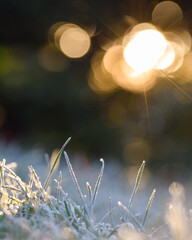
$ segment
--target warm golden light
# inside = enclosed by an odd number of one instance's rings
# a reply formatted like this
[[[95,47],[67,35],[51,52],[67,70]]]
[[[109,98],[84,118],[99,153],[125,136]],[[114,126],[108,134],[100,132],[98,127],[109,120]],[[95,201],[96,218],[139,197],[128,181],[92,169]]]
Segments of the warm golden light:
[[[190,50],[192,45],[192,41],[191,36],[189,32],[185,30],[181,30],[183,31],[178,31],[174,33],[182,40],[184,48],[184,54],[187,54]]]
[[[111,74],[107,71],[103,65],[102,59],[104,54],[103,51],[97,51],[91,61],[91,70],[89,76],[89,82],[88,82],[91,89],[95,92],[99,94],[105,93],[109,93],[113,91],[116,87],[116,85],[112,79],[112,78]]]
[[[108,72],[112,73],[113,69],[113,68],[115,65],[119,60],[122,56],[123,50],[122,46],[118,45],[117,45],[110,47],[106,52],[103,59],[103,64],[105,68]]]
[[[137,33],[126,46],[124,52],[124,57],[128,65],[136,71],[141,72],[147,71],[153,68],[157,63],[163,55],[167,47],[167,43],[166,40],[163,35],[159,32],[155,30],[151,29],[147,30],[144,30]]]
[[[129,91],[136,92],[142,92],[150,90],[155,84],[156,80],[156,74],[154,71],[150,71],[141,73],[136,72],[132,69],[129,66],[125,61],[123,58],[114,66],[112,74],[114,82],[119,86],[124,89],[131,90]]]
[[[72,27],[68,29],[62,33],[62,34],[59,41],[60,48],[63,53],[67,56],[71,58],[79,58],[85,55],[88,51],[90,47],[91,42],[88,33],[79,27]]]
[[[166,73],[168,73],[166,74],[176,72],[182,65],[183,64],[184,54],[182,46],[174,42],[171,42],[171,44],[174,50],[175,56],[173,63],[166,69]]]
[[[164,77],[177,72],[181,68],[184,62],[185,66],[181,70],[179,74],[187,76],[191,76],[190,63],[191,56],[190,52],[192,44],[192,39],[190,33],[185,29],[182,23],[183,19],[183,13],[178,4],[170,1],[163,1],[157,4],[152,13],[152,23],[145,22],[137,24],[137,21],[132,19],[127,19],[127,23],[131,21],[129,28],[124,30],[123,38],[117,38],[112,41],[110,39],[103,37],[101,41],[102,55],[96,62],[94,56],[91,67],[92,69],[92,74],[90,74],[89,85],[94,92],[101,93],[110,93],[119,88],[119,87],[136,93],[149,91],[154,87],[157,82],[158,78]],[[184,61],[187,57],[188,61]],[[114,122],[118,119],[114,118]]]
[[[158,61],[155,67],[157,69],[162,70],[168,68],[173,62],[175,58],[175,52],[173,47],[168,41],[167,43],[167,47],[165,53],[163,55]]]
[[[191,65],[192,61],[192,52],[189,52],[186,56],[183,63],[182,67],[179,69],[178,74],[181,76],[182,82],[191,82],[192,80],[191,81],[192,77],[192,69]]]
[[[181,23],[183,18],[183,14],[182,10],[178,4],[172,1],[163,1],[159,3],[158,3],[154,9],[152,13],[152,19],[154,23],[164,29],[171,26],[177,25]]]
[[[52,45],[53,42],[55,46],[63,53],[68,57],[71,58],[80,58],[84,56],[89,50],[91,44],[90,35],[93,34],[93,33],[89,27],[87,30],[83,29],[77,25],[72,23],[58,22],[51,27],[49,31],[49,41]]]
[[[175,55],[172,64],[167,68],[166,69],[166,73],[171,73],[175,72],[182,66],[184,58],[184,56],[188,53],[190,45],[190,40],[187,33],[182,34],[184,33],[181,32],[180,34],[176,32],[169,32],[165,33],[166,38],[169,42],[170,43]],[[185,38],[186,35],[186,40]]]

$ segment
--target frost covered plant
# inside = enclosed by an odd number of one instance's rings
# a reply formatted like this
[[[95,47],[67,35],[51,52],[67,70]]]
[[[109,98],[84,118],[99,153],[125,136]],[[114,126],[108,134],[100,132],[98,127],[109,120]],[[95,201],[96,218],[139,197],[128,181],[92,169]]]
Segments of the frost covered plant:
[[[96,221],[94,215],[94,208],[102,178],[104,170],[104,160],[101,159],[102,166],[93,188],[89,182],[86,182],[87,196],[83,194],[65,148],[70,139],[70,137],[65,143],[57,155],[55,160],[51,166],[44,185],[41,184],[40,180],[33,167],[29,165],[29,182],[25,184],[15,173],[16,163],[7,164],[4,159],[0,164],[0,233],[0,239],[42,239],[47,240],[51,239],[66,240],[131,240],[161,240],[157,236],[158,229],[151,234],[145,229],[144,225],[155,194],[155,189],[152,193],[147,204],[143,219],[138,220],[132,210],[132,204],[141,180],[145,165],[144,160],[139,169],[130,199],[126,205],[119,201],[118,204],[123,211],[123,215],[118,224],[114,224],[112,214],[114,210],[112,206],[112,200],[109,201],[109,209],[106,213],[101,221]],[[187,220],[183,206],[179,199],[183,194],[180,189],[180,185],[174,185],[170,187],[172,198],[170,210],[167,217],[170,228],[170,235],[167,235],[167,239],[174,240],[189,240],[187,230],[183,225],[187,226]],[[77,204],[65,191],[61,186],[62,178],[62,174],[60,171],[59,179],[55,181],[57,185],[57,191],[55,196],[49,195],[49,183],[55,168],[62,154],[64,154],[67,166],[80,199],[81,205]],[[104,220],[107,215],[111,219],[110,223],[106,223]]]

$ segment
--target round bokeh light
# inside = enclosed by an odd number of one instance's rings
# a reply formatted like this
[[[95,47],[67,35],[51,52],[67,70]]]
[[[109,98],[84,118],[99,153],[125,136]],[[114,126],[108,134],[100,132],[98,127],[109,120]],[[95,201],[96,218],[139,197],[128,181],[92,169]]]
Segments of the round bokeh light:
[[[124,50],[124,56],[125,60],[130,67],[136,71],[140,72],[144,72],[154,68],[158,61],[160,60],[164,53],[167,47],[167,42],[163,35],[159,32],[159,31],[151,29],[147,29],[149,30],[144,30],[137,33],[134,36],[128,43]]]

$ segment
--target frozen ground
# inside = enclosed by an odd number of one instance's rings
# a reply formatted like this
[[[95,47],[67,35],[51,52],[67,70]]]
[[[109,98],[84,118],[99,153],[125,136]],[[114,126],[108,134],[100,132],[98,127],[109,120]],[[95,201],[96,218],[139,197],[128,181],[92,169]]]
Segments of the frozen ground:
[[[101,219],[105,222],[110,222],[109,216],[103,219],[102,218],[109,210],[109,195],[112,200],[112,208],[114,207],[112,214],[112,218],[115,225],[122,223],[120,219],[124,213],[122,208],[117,205],[118,201],[120,201],[127,206],[135,183],[129,179],[128,174],[132,174],[128,170],[124,168],[116,161],[108,161],[105,166],[104,174],[99,191],[99,193],[95,207],[94,214],[95,220],[99,221]],[[153,189],[156,188],[157,191],[150,210],[146,223],[146,227],[150,233],[152,232],[167,221],[166,217],[169,206],[170,198],[169,191],[168,189],[171,182],[166,182],[162,179],[156,178],[151,174],[146,181],[145,171],[142,182],[141,180],[141,185],[133,201],[132,209],[132,213],[136,216],[138,220],[143,219],[146,207]],[[32,165],[39,176],[42,183],[44,182],[48,173],[48,168],[49,162],[45,160],[45,153],[40,149],[36,149],[26,152],[21,149],[18,144],[14,143],[7,145],[1,142],[0,147],[0,155],[1,159],[6,158],[7,163],[16,162],[18,166],[16,172],[20,176],[23,181],[28,181],[28,166]],[[70,159],[82,190],[86,194],[86,184],[87,180],[93,187],[97,178],[101,165],[99,160],[90,165],[84,158],[73,154]],[[78,195],[68,170],[64,157],[62,157],[59,168],[53,175],[51,181],[51,194],[56,195],[56,183],[54,182],[54,178],[59,179],[59,171],[62,171],[63,179],[63,183],[61,184],[65,192],[75,201],[80,204]],[[185,183],[186,201],[186,209],[192,208],[190,198],[191,200],[192,190],[191,183]],[[137,172],[133,173],[133,178],[135,179]],[[162,235],[165,230],[163,229],[158,232],[162,231]]]

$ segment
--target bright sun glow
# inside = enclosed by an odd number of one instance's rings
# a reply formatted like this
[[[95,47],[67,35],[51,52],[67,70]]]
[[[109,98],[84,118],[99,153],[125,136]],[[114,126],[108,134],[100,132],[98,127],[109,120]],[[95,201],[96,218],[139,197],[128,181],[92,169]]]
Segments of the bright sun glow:
[[[130,67],[136,71],[140,72],[144,72],[149,70],[155,67],[155,66],[164,54],[167,47],[167,42],[163,35],[159,32],[156,30],[150,29],[148,30],[144,30],[137,33],[131,40],[127,45],[124,50],[124,57],[127,63]]]

